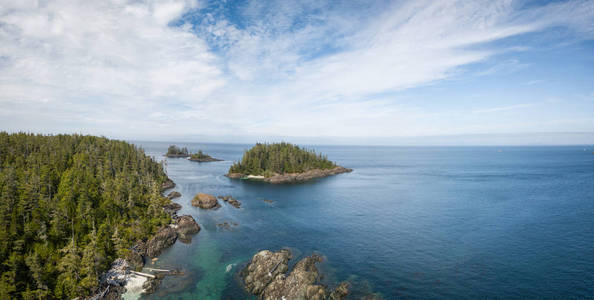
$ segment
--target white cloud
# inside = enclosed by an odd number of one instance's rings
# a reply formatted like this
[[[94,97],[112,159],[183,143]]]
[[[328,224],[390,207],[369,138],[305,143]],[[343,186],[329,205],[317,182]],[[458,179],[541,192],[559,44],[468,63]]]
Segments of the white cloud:
[[[420,107],[403,105],[384,94],[435,83],[453,76],[461,67],[486,60],[502,51],[531,50],[523,44],[502,49],[484,46],[488,43],[526,33],[537,32],[551,26],[569,26],[586,35],[592,32],[594,3],[587,1],[570,1],[522,11],[515,1],[411,1],[366,8],[350,1],[345,8],[331,2],[307,1],[250,2],[240,9],[241,24],[219,12],[200,9],[200,2],[180,0],[146,1],[0,1],[0,111],[2,128],[42,131],[77,131],[133,137],[138,136],[165,135],[172,131],[188,134],[227,134],[317,136],[383,136],[466,132],[470,128],[488,131],[497,130],[494,126],[447,123],[451,115],[431,113]],[[170,25],[187,13],[195,14],[196,27]],[[524,104],[496,106],[496,108],[476,111],[494,113],[519,108]],[[497,72],[501,67],[496,66],[484,72]]]

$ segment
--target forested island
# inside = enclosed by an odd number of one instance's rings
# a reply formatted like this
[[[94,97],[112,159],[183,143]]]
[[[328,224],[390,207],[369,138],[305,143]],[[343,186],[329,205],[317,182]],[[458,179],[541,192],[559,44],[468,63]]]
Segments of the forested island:
[[[189,157],[190,155],[188,149],[185,147],[181,148],[176,146],[177,145],[170,145],[166,154],[165,155],[166,157],[173,158],[178,158]]]
[[[189,160],[197,162],[208,162],[221,161],[220,159],[214,158],[207,154],[203,153],[203,151],[201,150],[199,150],[195,153],[190,155],[190,156]]]
[[[164,172],[162,165],[145,155],[143,150],[125,142],[100,137],[77,135],[60,135],[50,136],[21,133],[11,134],[0,132],[0,139],[0,299],[41,299],[86,297],[100,288],[99,277],[117,257],[127,257],[131,252],[131,247],[139,241],[145,241],[172,222],[172,216],[162,208],[171,201],[161,195],[162,188],[173,185]]]
[[[275,183],[298,182],[342,173],[351,172],[352,170],[340,166],[329,160],[325,155],[319,154],[312,150],[304,149],[289,143],[272,143],[274,144],[259,143],[250,149],[245,151],[241,161],[235,163],[231,166],[227,175],[230,178],[238,178],[260,180],[271,183]]]

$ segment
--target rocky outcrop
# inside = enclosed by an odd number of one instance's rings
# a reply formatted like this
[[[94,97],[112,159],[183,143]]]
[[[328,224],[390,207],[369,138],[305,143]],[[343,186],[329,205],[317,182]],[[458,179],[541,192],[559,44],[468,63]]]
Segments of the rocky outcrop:
[[[251,261],[248,265],[242,272],[243,281],[248,292],[253,294],[260,295],[272,280],[278,275],[284,274],[288,269],[288,262],[291,257],[290,251],[284,249],[277,252],[273,252],[266,250],[261,251],[254,255]]]
[[[169,200],[183,196],[177,191],[173,191],[171,192],[167,195],[167,198],[171,199]]]
[[[200,207],[200,208],[204,209],[208,209],[217,208],[221,206],[218,202],[216,197],[212,195],[203,193],[199,193],[192,199],[191,204],[194,206]]]
[[[191,235],[198,233],[201,229],[193,217],[189,215],[183,215],[177,219],[176,225],[176,229],[178,237],[181,242],[187,243],[191,242]]]
[[[225,202],[230,204],[236,208],[240,208],[241,204],[241,202],[229,195],[225,196],[218,196],[218,198]]]
[[[121,258],[117,258],[112,264],[110,269],[100,276],[99,280],[100,286],[99,290],[96,294],[89,297],[88,299],[93,300],[112,300],[121,299],[122,294],[124,294],[126,290],[124,287],[126,283],[127,279],[128,270],[130,266],[126,260]]]
[[[181,209],[182,207],[180,204],[172,202],[163,206],[164,211],[169,214],[172,215],[174,215],[177,211]]]
[[[171,188],[175,187],[175,183],[170,179],[168,177],[166,181],[162,183],[161,190],[162,191],[164,191]]]
[[[295,183],[307,181],[312,179],[325,177],[339,174],[344,173],[352,172],[352,169],[345,168],[340,166],[330,169],[315,169],[300,173],[294,173],[276,174],[270,177],[266,177],[264,178],[256,176],[252,176],[248,174],[232,173],[227,174],[226,176],[233,179],[244,178],[251,178],[255,180],[266,182],[274,184],[289,183]]]
[[[145,261],[144,257],[146,256],[146,251],[147,247],[146,243],[142,242],[143,241],[138,241],[134,246],[129,249],[130,250],[126,258],[129,263],[131,268],[137,271],[139,271],[144,267]]]
[[[228,178],[235,179],[239,179],[245,176],[244,174],[238,173],[229,173],[224,176],[227,176]]]
[[[297,263],[291,272],[287,275],[288,267],[288,262],[291,258],[291,253],[284,249],[277,252],[272,252],[268,250],[264,250],[257,253],[252,259],[245,269],[241,273],[245,286],[246,290],[262,299],[328,299],[337,300],[344,299],[348,293],[349,284],[345,282],[340,284],[335,290],[328,294],[325,286],[319,284],[319,274],[315,265],[323,259],[319,256],[314,254],[304,258]]]
[[[208,156],[208,157],[197,158],[191,157],[189,159],[190,161],[199,162],[212,162],[221,161],[223,160],[219,159]]]
[[[166,248],[174,244],[177,238],[177,233],[173,228],[168,226],[163,228],[158,231],[156,235],[147,242],[146,255],[152,258],[157,256]]]
[[[315,299],[319,300],[326,299],[327,296],[325,287],[321,285],[316,284],[319,275],[315,263],[320,262],[322,258],[316,255],[311,255],[298,262],[287,277],[283,274],[277,275],[271,283],[267,286],[262,294],[262,299]]]

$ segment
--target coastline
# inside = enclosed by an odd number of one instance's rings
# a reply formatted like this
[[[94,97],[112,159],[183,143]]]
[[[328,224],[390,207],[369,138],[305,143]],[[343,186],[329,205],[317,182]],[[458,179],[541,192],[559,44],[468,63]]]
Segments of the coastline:
[[[177,211],[181,209],[181,205],[172,201],[161,208],[171,216],[171,222],[160,229],[145,242],[141,241],[130,248],[130,254],[123,258],[118,258],[112,262],[112,267],[100,276],[101,286],[100,290],[94,295],[91,296],[87,299],[139,299],[143,294],[154,293],[158,288],[161,279],[166,275],[174,275],[180,272],[177,270],[159,270],[166,273],[160,272],[153,274],[142,272],[145,267],[147,262],[158,257],[162,251],[170,247],[178,241],[185,243],[191,243],[191,235],[198,233],[201,229],[192,216],[188,215],[177,216]],[[171,198],[165,196],[166,192],[177,185],[168,177],[161,187],[161,195],[171,200]]]
[[[265,177],[261,175],[257,175],[237,173],[229,173],[225,175],[229,178],[234,179],[256,180],[273,184],[292,183],[296,183],[303,182],[317,178],[321,178],[344,173],[349,173],[353,171],[353,169],[345,168],[341,166],[336,166],[335,168],[329,169],[315,169],[300,173],[294,173],[276,174],[270,177]]]

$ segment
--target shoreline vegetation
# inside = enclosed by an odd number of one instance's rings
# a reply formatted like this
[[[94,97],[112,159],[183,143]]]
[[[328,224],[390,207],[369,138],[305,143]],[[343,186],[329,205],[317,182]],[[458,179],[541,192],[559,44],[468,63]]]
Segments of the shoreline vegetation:
[[[244,152],[242,159],[231,166],[226,176],[232,179],[256,180],[274,184],[283,183],[293,183],[307,181],[312,179],[325,177],[338,174],[352,172],[352,169],[345,168],[327,159],[326,155],[318,154],[314,151],[301,148],[299,146],[283,142],[282,143],[264,144],[258,143],[250,149]]]

